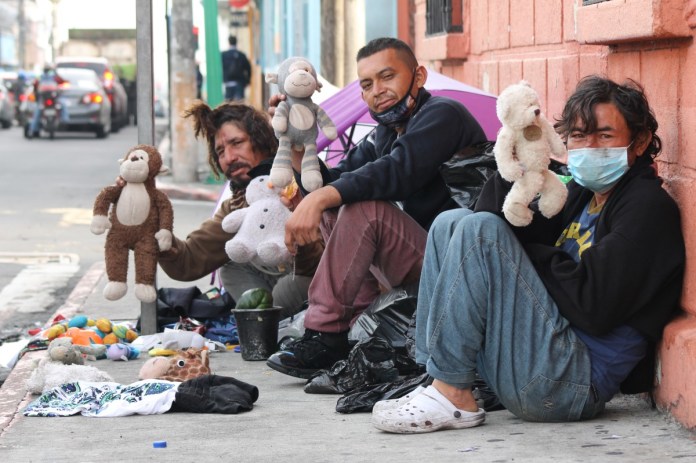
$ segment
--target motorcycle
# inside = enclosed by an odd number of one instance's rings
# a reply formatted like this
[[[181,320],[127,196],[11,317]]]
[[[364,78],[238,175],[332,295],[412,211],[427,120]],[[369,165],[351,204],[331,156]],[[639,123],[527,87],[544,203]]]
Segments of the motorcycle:
[[[54,140],[56,131],[60,123],[60,112],[62,108],[59,98],[59,91],[57,86],[42,85],[39,91],[40,96],[39,101],[39,106],[40,116],[38,129],[35,133],[31,133],[31,121],[30,117],[25,123],[24,128],[24,134],[25,138],[39,137],[42,130],[48,133],[49,138]]]

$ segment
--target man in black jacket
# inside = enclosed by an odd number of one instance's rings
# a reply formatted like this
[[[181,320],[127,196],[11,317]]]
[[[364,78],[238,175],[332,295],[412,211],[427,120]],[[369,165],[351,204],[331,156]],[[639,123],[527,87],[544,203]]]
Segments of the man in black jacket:
[[[244,53],[237,49],[237,38],[231,34],[228,38],[229,49],[221,53],[223,79],[225,87],[225,100],[243,101],[244,97],[245,87],[249,84],[251,75],[251,68],[250,63],[247,57]]]
[[[424,364],[434,383],[400,400],[378,402],[373,410],[373,424],[380,429],[401,434],[477,426],[486,416],[476,405],[471,389],[477,371],[504,404],[516,416],[531,421],[572,421],[593,418],[617,392],[645,392],[652,389],[654,349],[664,327],[678,309],[686,258],[677,205],[662,187],[653,159],[662,150],[656,121],[641,87],[632,81],[622,85],[594,76],[583,79],[567,102],[556,128],[568,144],[568,167],[573,176],[564,210],[549,220],[537,212],[530,226],[517,228],[506,222],[500,211],[511,185],[497,174],[486,183],[473,213],[465,210],[451,211],[439,216],[430,231],[419,291],[416,334],[417,362]]]
[[[292,252],[295,248],[319,240],[323,234],[326,246],[309,290],[309,306],[305,316],[305,335],[286,350],[276,353],[268,359],[268,366],[285,374],[305,378],[347,356],[349,349],[347,334],[352,323],[380,293],[380,286],[393,287],[416,283],[419,279],[428,228],[438,213],[456,206],[439,172],[439,167],[461,148],[485,141],[484,131],[463,105],[450,99],[431,96],[424,88],[428,70],[420,66],[408,45],[395,38],[380,38],[370,42],[358,52],[357,63],[362,95],[378,125],[373,135],[359,145],[334,169],[321,168],[325,186],[306,195],[296,207],[286,226],[286,244]],[[301,153],[293,153],[293,170],[301,171]]]

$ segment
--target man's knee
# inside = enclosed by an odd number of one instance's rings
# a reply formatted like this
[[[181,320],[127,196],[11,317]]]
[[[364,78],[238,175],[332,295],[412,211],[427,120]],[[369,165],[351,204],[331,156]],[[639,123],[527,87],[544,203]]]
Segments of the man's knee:
[[[474,213],[470,209],[460,208],[458,209],[453,209],[445,211],[437,215],[434,220],[431,228],[438,228],[445,227],[450,228],[454,226],[460,222],[464,218]]]
[[[340,209],[338,220],[345,221],[349,221],[353,223],[356,221],[369,221],[382,216],[386,213],[406,214],[388,201],[368,200],[344,205]]]
[[[293,277],[289,275],[279,278],[272,291],[273,300],[275,306],[283,307],[282,317],[284,318],[296,314],[302,310],[308,298],[308,289],[311,281],[311,277],[297,275]]]

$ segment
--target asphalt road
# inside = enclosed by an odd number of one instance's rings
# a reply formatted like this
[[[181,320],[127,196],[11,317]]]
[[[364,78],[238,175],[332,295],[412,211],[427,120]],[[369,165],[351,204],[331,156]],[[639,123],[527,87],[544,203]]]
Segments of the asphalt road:
[[[58,133],[55,139],[25,139],[19,126],[0,131],[0,342],[14,340],[19,336],[25,336],[28,328],[45,323],[50,315],[62,305],[76,283],[95,262],[103,261],[104,236],[95,236],[89,231],[93,202],[102,188],[113,183],[118,173],[118,161],[137,141],[137,127],[128,126],[100,141],[91,133]],[[175,211],[175,235],[184,236],[212,213],[213,206],[208,202],[172,200]],[[158,123],[158,138],[163,135],[165,125]]]

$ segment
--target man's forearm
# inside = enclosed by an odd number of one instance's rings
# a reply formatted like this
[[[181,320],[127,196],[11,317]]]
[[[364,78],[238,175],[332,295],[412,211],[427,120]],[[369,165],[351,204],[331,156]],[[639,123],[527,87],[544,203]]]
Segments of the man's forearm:
[[[321,211],[341,206],[342,204],[342,198],[337,189],[330,185],[327,185],[311,193],[307,198],[311,198]]]

